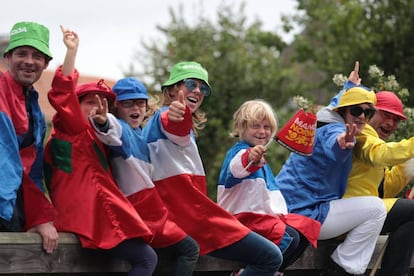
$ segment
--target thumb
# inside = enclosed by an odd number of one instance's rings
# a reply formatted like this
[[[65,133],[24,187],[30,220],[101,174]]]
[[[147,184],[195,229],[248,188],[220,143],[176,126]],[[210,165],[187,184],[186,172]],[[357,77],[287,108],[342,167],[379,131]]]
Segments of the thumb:
[[[92,110],[91,108],[89,115],[91,118],[95,119],[95,118],[97,114],[97,111],[94,107]]]
[[[179,90],[178,93],[178,101],[184,105],[186,105],[184,94],[185,93],[181,90]]]

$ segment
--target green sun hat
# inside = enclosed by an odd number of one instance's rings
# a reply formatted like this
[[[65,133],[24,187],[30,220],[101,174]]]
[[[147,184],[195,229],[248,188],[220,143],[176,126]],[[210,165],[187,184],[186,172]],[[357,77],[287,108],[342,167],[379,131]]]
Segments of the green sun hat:
[[[5,51],[4,56],[10,51],[18,47],[25,46],[30,46],[38,50],[46,55],[52,60],[52,55],[49,49],[49,30],[44,26],[40,24],[33,22],[20,22],[15,24],[10,32],[10,38],[9,45]]]
[[[196,62],[192,61],[186,61],[184,62],[180,62],[174,65],[172,69],[168,80],[162,85],[161,89],[164,90],[165,87],[175,84],[185,79],[192,78],[203,80],[211,89],[211,87],[208,81],[208,73],[206,69],[202,67],[202,65]]]

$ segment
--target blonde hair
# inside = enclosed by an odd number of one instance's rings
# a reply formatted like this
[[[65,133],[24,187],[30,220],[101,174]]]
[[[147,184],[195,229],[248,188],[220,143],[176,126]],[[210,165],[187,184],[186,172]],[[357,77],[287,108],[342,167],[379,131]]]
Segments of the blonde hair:
[[[160,97],[157,95],[154,96],[154,95],[149,94],[149,98],[147,102],[147,110],[145,118],[142,124],[142,126],[145,126],[148,121],[155,113],[160,107]]]
[[[203,129],[205,126],[205,124],[207,121],[206,113],[198,109],[192,115],[192,120],[193,124],[192,129],[196,138],[198,138],[198,131]],[[178,93],[178,89],[176,84],[170,86],[168,86],[163,89],[163,94],[162,105],[165,106],[169,106],[175,99],[176,93]]]
[[[233,130],[230,134],[230,136],[240,138],[248,127],[258,122],[261,122],[265,120],[269,122],[273,136],[276,132],[278,127],[277,122],[276,116],[271,106],[265,101],[261,99],[257,99],[244,102],[234,114],[233,117],[234,122],[233,125]]]

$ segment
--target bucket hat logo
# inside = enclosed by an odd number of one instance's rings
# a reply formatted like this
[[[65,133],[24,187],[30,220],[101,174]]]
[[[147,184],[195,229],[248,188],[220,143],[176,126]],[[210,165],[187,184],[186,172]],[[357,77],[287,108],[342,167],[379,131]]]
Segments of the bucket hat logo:
[[[29,46],[34,48],[46,55],[51,59],[52,55],[49,49],[49,30],[44,26],[40,24],[33,22],[20,22],[15,24],[10,32],[10,38],[9,45],[5,51],[4,55],[15,48],[25,46]]]

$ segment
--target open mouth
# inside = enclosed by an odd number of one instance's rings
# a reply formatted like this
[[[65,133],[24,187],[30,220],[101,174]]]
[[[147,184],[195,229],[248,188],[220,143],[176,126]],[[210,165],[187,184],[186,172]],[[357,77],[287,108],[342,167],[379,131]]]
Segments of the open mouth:
[[[24,74],[33,74],[35,71],[32,69],[24,68],[26,69],[21,69],[21,72]]]
[[[255,138],[259,143],[264,145],[265,144],[267,143],[268,139],[269,138],[263,137],[255,137]]]
[[[391,134],[391,132],[389,130],[382,127],[380,127],[380,129],[383,134],[387,135],[387,136]]]
[[[135,114],[131,114],[130,117],[131,118],[135,120],[139,118],[141,116],[137,113],[133,113]]]
[[[198,100],[196,97],[187,97],[187,101],[188,101],[195,104],[199,101]]]

